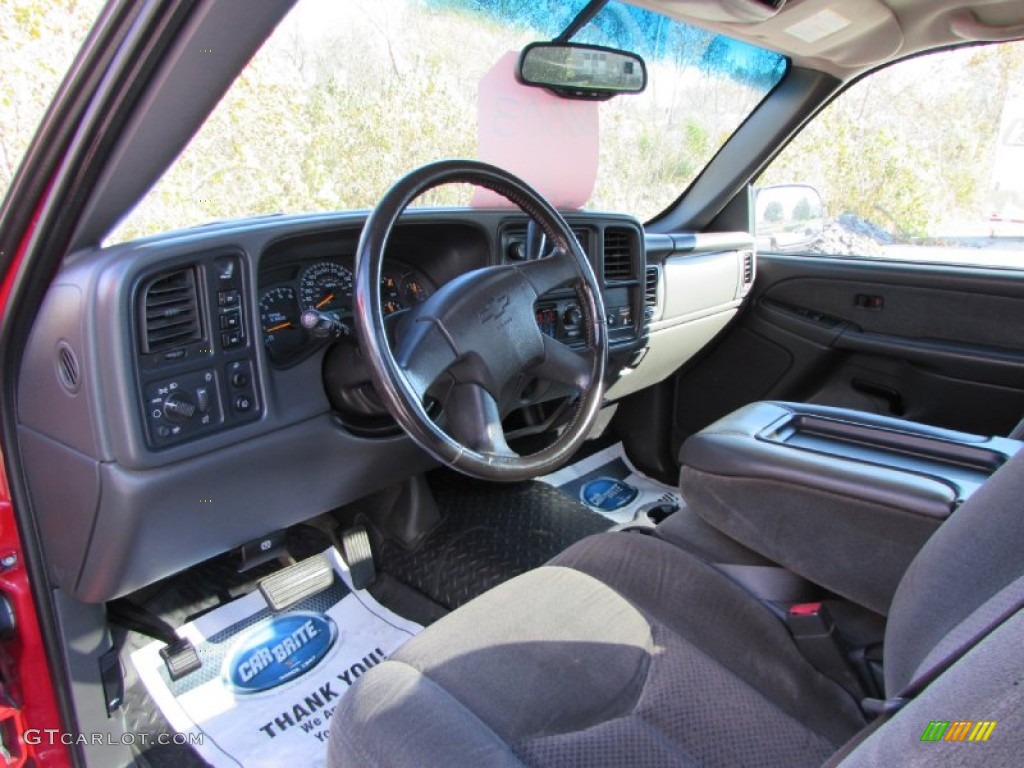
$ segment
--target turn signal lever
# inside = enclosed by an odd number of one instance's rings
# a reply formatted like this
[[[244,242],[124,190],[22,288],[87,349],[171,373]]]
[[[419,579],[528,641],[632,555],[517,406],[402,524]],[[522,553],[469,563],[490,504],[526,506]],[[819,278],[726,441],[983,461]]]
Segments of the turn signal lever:
[[[300,321],[302,327],[309,331],[313,336],[321,338],[340,338],[350,335],[351,331],[349,327],[332,314],[313,309],[308,309],[301,314]]]

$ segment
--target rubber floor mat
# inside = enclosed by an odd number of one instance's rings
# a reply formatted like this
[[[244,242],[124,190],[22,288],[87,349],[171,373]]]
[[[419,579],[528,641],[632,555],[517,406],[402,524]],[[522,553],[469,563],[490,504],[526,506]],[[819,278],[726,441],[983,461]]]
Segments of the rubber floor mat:
[[[519,574],[543,564],[579,539],[608,529],[611,522],[548,485],[533,481],[514,484],[483,483],[441,471],[430,478],[431,486],[443,518],[441,524],[412,549],[386,540],[378,553],[380,568],[449,609],[454,609],[495,586]]]

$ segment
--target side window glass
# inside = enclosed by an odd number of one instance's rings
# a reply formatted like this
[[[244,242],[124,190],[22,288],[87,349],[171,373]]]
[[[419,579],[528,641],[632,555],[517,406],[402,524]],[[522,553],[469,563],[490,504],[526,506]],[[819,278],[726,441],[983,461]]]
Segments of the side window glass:
[[[907,60],[870,75],[844,92],[799,134],[759,178],[756,211],[758,243],[762,251],[1024,268],[1024,41],[940,52]]]

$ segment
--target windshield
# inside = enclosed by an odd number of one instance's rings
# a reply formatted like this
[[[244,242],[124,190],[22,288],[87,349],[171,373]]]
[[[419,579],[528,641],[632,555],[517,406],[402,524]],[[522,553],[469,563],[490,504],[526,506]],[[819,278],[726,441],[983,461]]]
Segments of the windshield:
[[[509,97],[488,90],[497,70],[513,67],[514,53],[530,41],[551,39],[560,33],[585,3],[461,0],[301,0],[257,54],[177,161],[119,228],[112,241],[218,220],[258,214],[370,209],[395,180],[419,165],[444,158],[480,158],[503,165],[536,184],[530,170],[502,160],[533,157],[548,173],[568,182],[573,193],[553,200],[563,206],[627,212],[647,221],[676,199],[741,122],[785,73],[785,58],[622,3],[610,2],[572,40],[636,51],[646,59],[650,82],[646,91],[600,103],[559,100],[558,108],[526,108],[514,116],[530,141],[508,140]],[[494,204],[456,186],[431,191],[418,202],[427,205]],[[542,145],[555,133],[569,151]],[[556,100],[544,90],[517,86]]]

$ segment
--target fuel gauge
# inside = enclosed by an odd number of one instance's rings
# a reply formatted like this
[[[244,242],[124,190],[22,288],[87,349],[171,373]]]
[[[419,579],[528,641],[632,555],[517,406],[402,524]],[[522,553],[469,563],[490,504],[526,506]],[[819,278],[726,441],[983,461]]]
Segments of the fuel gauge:
[[[427,294],[420,282],[416,279],[415,275],[408,275],[403,278],[401,289],[402,298],[407,306],[412,306],[420,303],[427,298]]]

